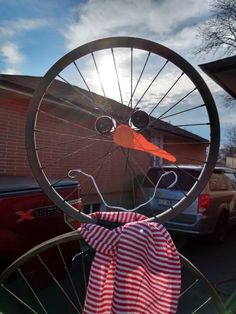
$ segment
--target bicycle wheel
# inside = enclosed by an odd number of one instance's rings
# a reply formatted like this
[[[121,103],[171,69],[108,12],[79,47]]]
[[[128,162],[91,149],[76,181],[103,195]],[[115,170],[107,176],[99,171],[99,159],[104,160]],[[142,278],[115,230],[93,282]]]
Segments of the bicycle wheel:
[[[6,269],[0,276],[0,310],[4,313],[17,313],[21,314],[36,313],[82,313],[86,292],[88,276],[94,253],[82,242],[78,232],[69,232],[69,233],[56,237],[37,246],[26,253]],[[211,314],[215,313],[224,314],[224,306],[219,296],[209,281],[186,259],[180,255],[182,266],[182,287],[177,314],[204,313]],[[69,255],[73,252],[75,256]]]
[[[89,275],[89,263],[86,257],[87,253],[87,249],[82,249],[83,245],[81,239],[78,235],[78,232],[70,232],[68,233],[48,240],[30,250],[20,257],[5,270],[0,276],[1,293],[0,294],[0,310],[4,313],[17,313],[21,314],[30,313],[82,313],[84,299],[85,299],[87,279]],[[73,278],[70,270],[72,261],[76,254],[80,259],[79,264],[77,260],[78,269],[73,273]]]
[[[118,210],[135,210],[141,208],[143,203],[137,204],[136,192],[138,188],[142,190],[142,183],[150,166],[159,166],[162,170],[162,165],[170,164],[182,171],[180,164],[197,164],[202,166],[198,176],[187,175],[192,179],[187,191],[181,192],[180,199],[163,213],[152,217],[161,223],[172,218],[190,205],[204,187],[217,160],[219,141],[219,120],[214,101],[208,88],[196,70],[180,56],[171,50],[157,43],[139,38],[123,37],[113,37],[94,41],[84,45],[68,53],[55,63],[42,79],[31,100],[26,127],[26,145],[29,162],[33,173],[43,190],[55,204],[70,216],[83,222],[92,221],[88,216],[77,211],[55,191],[54,184],[71,174],[81,182],[83,203],[88,204],[104,203],[107,208]],[[163,175],[172,175],[163,169]],[[175,179],[169,179],[178,187]]]

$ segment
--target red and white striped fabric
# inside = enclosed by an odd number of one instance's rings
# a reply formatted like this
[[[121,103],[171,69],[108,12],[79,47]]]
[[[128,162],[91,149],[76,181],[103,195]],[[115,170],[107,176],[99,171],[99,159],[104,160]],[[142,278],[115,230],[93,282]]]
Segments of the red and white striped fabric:
[[[169,234],[163,226],[154,222],[148,222],[145,216],[135,213],[126,212],[124,213],[98,212],[90,215],[95,219],[99,219],[116,222],[121,222],[125,224],[112,230],[93,224],[83,224],[79,230],[81,234],[87,243],[97,251],[91,269],[84,309],[84,314],[93,314],[98,313],[102,314],[113,313],[119,314],[128,313],[163,314],[176,313],[180,291],[181,283],[181,269],[179,255],[175,247]]]

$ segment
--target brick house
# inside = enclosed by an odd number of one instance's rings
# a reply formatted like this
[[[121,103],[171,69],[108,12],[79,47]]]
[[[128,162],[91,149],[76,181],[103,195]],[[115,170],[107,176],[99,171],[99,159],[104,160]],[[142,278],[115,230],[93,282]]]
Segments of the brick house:
[[[71,156],[64,164],[61,160],[61,156],[67,154],[67,146],[60,143],[65,142],[66,138],[57,134],[68,134],[76,136],[78,133],[78,127],[75,123],[80,119],[79,124],[85,126],[84,136],[86,133],[86,127],[93,123],[96,116],[96,109],[91,104],[91,99],[87,96],[88,92],[77,88],[76,91],[62,81],[55,81],[50,88],[50,93],[43,104],[44,111],[55,114],[61,123],[56,123],[50,115],[44,116],[44,121],[47,131],[40,139],[40,145],[44,146],[47,145],[47,153],[40,155],[45,163],[52,165],[48,171],[48,175],[54,177],[58,177],[62,176],[77,164],[79,159],[80,167],[87,166],[91,164],[91,168],[97,168],[97,161],[107,147],[107,142],[102,147],[101,142],[97,145],[86,145],[83,141],[83,145],[86,149],[81,150],[79,156]],[[17,176],[16,175],[32,176],[31,171],[29,167],[25,150],[25,124],[29,103],[35,89],[41,78],[35,77],[1,74],[0,80],[0,174]],[[169,124],[160,120],[154,122],[154,127],[145,131],[145,137],[157,144],[164,149],[171,152],[177,157],[178,163],[192,163],[197,160],[205,159],[206,147],[204,143],[204,139],[189,132]],[[129,179],[129,175],[121,176],[122,167],[119,161],[120,157],[118,153],[112,163],[112,177],[109,170],[109,162],[102,171],[102,181],[106,181],[110,179],[110,183],[100,189],[104,192],[112,192],[110,188],[117,189],[116,185],[121,185],[123,189]],[[112,100],[108,99],[109,110],[116,119],[122,118],[122,114],[127,113],[121,104]],[[137,157],[140,163],[145,164],[147,168],[153,165],[164,161],[149,157],[137,151]],[[76,110],[71,104],[76,102],[78,98],[78,92],[80,95],[78,104],[84,113],[78,117]],[[63,122],[64,115],[70,115],[70,120],[75,122],[74,125],[70,126]],[[104,102],[103,96],[98,96],[98,102]],[[95,201],[92,196],[89,201]],[[60,112],[56,111],[60,105]],[[86,182],[80,184],[85,187]],[[113,177],[118,178],[114,182]]]

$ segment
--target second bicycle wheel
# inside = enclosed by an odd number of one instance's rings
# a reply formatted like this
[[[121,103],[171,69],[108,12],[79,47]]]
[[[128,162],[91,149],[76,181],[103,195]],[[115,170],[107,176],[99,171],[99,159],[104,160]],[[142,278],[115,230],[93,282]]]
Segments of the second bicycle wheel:
[[[74,174],[81,184],[83,204],[94,204],[101,203],[101,194],[106,204],[128,210],[142,207],[137,202],[136,193],[138,188],[142,193],[142,184],[150,167],[157,166],[162,169],[163,175],[170,175],[168,188],[178,187],[178,177],[171,178],[172,173],[167,174],[162,165],[170,164],[181,172],[180,164],[196,164],[202,167],[198,175],[193,177],[187,191],[183,191],[177,203],[171,204],[165,212],[153,217],[160,222],[170,219],[190,205],[204,187],[217,160],[219,141],[219,120],[214,101],[208,88],[196,70],[180,56],[171,50],[157,43],[139,38],[123,37],[113,37],[90,42],[68,53],[52,66],[42,79],[31,100],[26,127],[26,146],[29,160],[33,173],[44,191],[58,207],[71,216],[81,221],[90,221],[89,217],[76,211],[54,188],[55,183]],[[95,188],[94,181],[101,192],[100,196]],[[81,172],[73,171],[77,169]]]
[[[93,260],[94,253],[89,246],[85,245],[78,232],[70,232],[51,239],[35,247],[20,257],[5,270],[0,276],[0,311],[3,313],[32,314],[71,313],[83,313],[84,306],[91,264]],[[226,313],[224,305],[220,297],[214,287],[195,266],[184,257],[180,255],[182,267],[182,285],[177,314],[222,314]],[[143,301],[145,305],[145,298],[141,297]],[[74,252],[74,256],[70,254]]]

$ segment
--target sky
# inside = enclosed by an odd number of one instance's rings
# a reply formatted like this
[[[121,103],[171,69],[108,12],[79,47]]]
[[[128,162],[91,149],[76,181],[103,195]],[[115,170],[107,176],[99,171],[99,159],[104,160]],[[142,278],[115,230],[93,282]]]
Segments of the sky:
[[[216,102],[220,118],[222,132],[221,143],[225,142],[225,130],[231,127],[236,119],[236,109],[232,106],[228,107],[224,105],[225,94],[222,89],[203,73],[197,65],[212,61],[220,56],[208,54],[203,56],[193,54],[194,47],[200,44],[200,40],[197,36],[199,26],[208,19],[211,13],[208,0],[118,0],[47,0],[0,0],[0,73],[39,76],[43,76],[52,65],[66,53],[83,44],[96,39],[113,36],[131,36],[149,39],[164,45],[175,51],[188,60],[201,74],[207,83]]]

